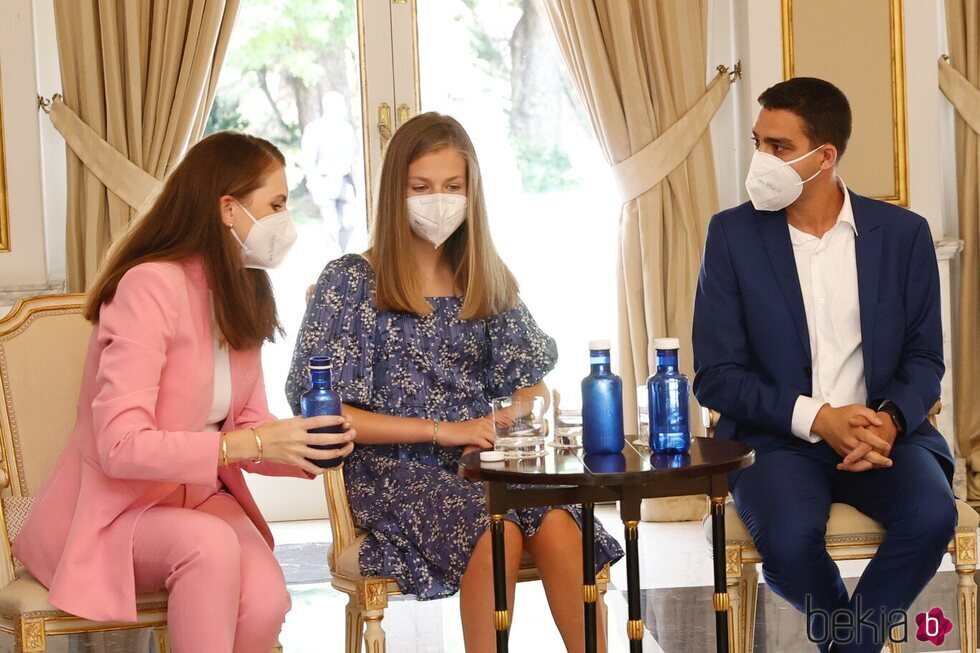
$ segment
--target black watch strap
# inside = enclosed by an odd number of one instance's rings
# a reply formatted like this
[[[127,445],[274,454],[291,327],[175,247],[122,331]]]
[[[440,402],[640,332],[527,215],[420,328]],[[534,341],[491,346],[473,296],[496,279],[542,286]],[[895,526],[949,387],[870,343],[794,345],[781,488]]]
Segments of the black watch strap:
[[[886,412],[892,419],[899,433],[903,433],[905,430],[905,420],[903,414],[895,403],[890,400],[886,399],[881,401],[877,409],[878,412]]]

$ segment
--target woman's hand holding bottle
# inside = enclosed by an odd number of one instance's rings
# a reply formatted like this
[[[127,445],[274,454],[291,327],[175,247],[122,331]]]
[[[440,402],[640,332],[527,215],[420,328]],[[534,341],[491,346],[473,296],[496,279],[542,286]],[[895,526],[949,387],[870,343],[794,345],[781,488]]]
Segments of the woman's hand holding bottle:
[[[296,466],[311,474],[318,475],[325,470],[313,464],[310,460],[329,460],[350,455],[357,432],[351,426],[350,415],[324,415],[308,418],[296,417],[264,423],[253,428],[261,441],[261,459]],[[257,459],[259,455],[259,445],[251,429],[242,429],[226,433],[228,462]],[[342,426],[343,433],[310,433],[314,429]],[[317,449],[310,446],[341,445],[335,449]]]

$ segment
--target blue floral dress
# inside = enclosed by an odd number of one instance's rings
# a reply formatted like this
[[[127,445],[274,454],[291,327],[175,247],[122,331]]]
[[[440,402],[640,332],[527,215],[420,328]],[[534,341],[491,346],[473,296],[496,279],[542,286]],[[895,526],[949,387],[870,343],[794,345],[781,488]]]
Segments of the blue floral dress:
[[[299,333],[285,392],[295,414],[299,414],[300,396],[309,388],[308,361],[312,355],[326,356],[331,360],[333,386],[346,403],[375,413],[456,422],[482,417],[489,412],[489,400],[538,383],[553,368],[557,357],[556,342],[541,331],[522,302],[508,311],[483,320],[459,320],[461,301],[457,296],[428,298],[435,311],[425,317],[376,309],[374,273],[368,262],[359,255],[347,255],[328,263],[320,277]],[[423,444],[357,445],[344,464],[345,481],[356,526],[368,532],[360,551],[361,574],[395,577],[402,591],[421,600],[441,598],[456,593],[476,541],[489,527],[483,485],[456,476],[461,449]],[[549,508],[512,509],[505,517],[516,523],[527,537],[535,534]],[[624,553],[616,541],[597,523],[596,568],[620,559]],[[576,506],[563,506],[581,526],[581,510]]]

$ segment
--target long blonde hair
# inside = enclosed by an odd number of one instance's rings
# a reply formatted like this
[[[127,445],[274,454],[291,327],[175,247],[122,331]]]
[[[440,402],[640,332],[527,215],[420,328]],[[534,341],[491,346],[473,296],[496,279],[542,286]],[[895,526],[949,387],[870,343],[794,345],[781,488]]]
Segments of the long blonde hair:
[[[443,252],[453,271],[456,284],[465,293],[459,319],[480,319],[508,310],[517,304],[518,286],[514,277],[495,249],[490,233],[479,165],[472,142],[460,123],[450,116],[429,112],[413,117],[397,130],[388,144],[381,174],[379,198],[372,232],[371,257],[376,276],[376,301],[379,309],[429,315],[433,310],[424,297],[411,246],[413,237],[407,209],[408,165],[424,154],[454,146],[467,161],[467,219],[446,242]]]

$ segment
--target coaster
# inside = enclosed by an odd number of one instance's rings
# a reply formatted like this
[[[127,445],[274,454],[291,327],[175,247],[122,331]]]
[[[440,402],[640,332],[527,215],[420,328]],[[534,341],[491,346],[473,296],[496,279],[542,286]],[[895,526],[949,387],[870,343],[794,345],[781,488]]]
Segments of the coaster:
[[[480,453],[480,458],[481,462],[502,462],[504,459],[504,453],[500,451],[491,450],[489,451],[484,451]]]

